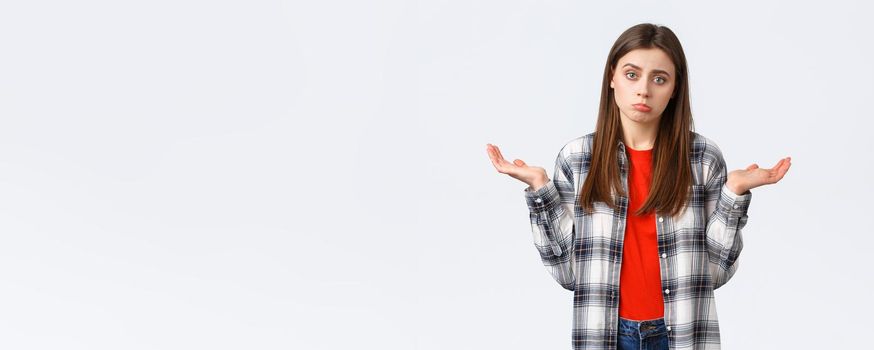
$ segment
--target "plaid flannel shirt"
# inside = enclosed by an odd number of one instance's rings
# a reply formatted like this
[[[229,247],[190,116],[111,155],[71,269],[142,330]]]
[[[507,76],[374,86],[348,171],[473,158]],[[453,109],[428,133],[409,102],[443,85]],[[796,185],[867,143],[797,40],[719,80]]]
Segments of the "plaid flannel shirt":
[[[535,192],[530,186],[524,190],[529,211],[534,243],[547,270],[562,287],[573,291],[572,349],[616,349],[619,300],[619,286],[624,237],[629,198],[622,196],[617,199],[618,210],[614,210],[602,202],[594,202],[594,213],[586,214],[578,204],[579,192],[589,171],[594,132],[569,141],[558,154],[553,178]],[[694,183],[686,207],[675,217],[655,215],[665,320],[671,349],[720,349],[720,337],[714,291],[730,279],[738,267],[738,258],[743,246],[741,230],[746,224],[751,192],[736,195],[726,186],[727,170],[720,148],[710,140],[694,132],[690,158]],[[628,162],[623,142],[619,141],[619,164],[622,183],[627,194]]]

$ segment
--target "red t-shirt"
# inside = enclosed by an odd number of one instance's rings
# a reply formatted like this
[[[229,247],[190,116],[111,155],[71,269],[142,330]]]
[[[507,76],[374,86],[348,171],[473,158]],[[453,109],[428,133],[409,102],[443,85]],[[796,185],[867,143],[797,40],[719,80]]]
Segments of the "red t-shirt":
[[[624,318],[634,320],[649,320],[664,317],[664,308],[661,284],[660,268],[657,233],[654,212],[642,216],[634,215],[635,211],[642,206],[648,195],[652,176],[652,150],[634,150],[625,146],[631,164],[628,178],[629,196],[630,201],[628,209],[620,276],[620,292],[619,315]]]

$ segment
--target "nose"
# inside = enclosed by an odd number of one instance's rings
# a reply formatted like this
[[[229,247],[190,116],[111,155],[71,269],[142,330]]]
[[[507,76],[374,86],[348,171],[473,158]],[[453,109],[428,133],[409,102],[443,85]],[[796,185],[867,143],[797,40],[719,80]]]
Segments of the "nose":
[[[636,93],[637,96],[645,98],[649,97],[648,92],[648,81],[641,79],[635,86],[637,92]]]
[[[642,84],[642,87],[638,87],[637,93],[637,97],[638,96],[645,98],[649,96],[648,93],[647,84]]]

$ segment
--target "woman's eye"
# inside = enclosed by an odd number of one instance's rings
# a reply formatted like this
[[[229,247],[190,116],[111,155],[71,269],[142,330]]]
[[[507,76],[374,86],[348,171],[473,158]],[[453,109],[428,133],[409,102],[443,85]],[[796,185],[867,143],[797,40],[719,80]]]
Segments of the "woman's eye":
[[[630,78],[632,79],[636,77],[636,73],[630,71],[626,73],[626,77]]]
[[[656,77],[656,83],[661,84],[663,84],[667,81],[664,78],[660,77]]]

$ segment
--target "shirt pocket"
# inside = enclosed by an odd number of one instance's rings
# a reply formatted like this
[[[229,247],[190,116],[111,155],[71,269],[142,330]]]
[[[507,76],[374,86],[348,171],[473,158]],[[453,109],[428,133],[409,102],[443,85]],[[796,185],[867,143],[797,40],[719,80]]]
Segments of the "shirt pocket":
[[[704,215],[705,186],[694,184],[690,188],[687,203],[677,216],[672,219],[672,231],[676,233],[683,232],[689,234],[694,234],[703,232],[707,219]]]
[[[673,219],[671,223],[671,233],[675,234],[690,235],[697,237],[703,235],[704,229],[707,225],[707,218],[704,214],[704,185],[692,185],[689,189],[689,196],[685,207]]]
[[[603,238],[613,238],[613,230],[615,218],[613,209],[603,202],[593,202],[593,211],[590,216],[592,228],[592,237]]]

